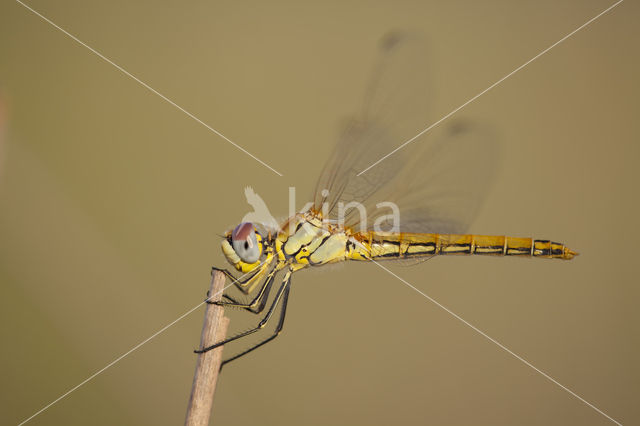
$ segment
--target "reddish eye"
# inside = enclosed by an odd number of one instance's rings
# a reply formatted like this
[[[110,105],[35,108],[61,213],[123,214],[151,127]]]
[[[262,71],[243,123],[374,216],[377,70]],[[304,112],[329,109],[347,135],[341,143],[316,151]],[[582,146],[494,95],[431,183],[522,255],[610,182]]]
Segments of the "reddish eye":
[[[232,233],[232,240],[246,240],[250,235],[254,233],[254,228],[252,223],[246,222],[240,224],[236,227]]]
[[[257,243],[256,232],[254,227],[251,223],[245,222],[247,223],[242,223],[237,226],[232,233],[231,238],[232,246],[234,250],[243,261],[249,263],[254,263],[260,258],[260,248]]]

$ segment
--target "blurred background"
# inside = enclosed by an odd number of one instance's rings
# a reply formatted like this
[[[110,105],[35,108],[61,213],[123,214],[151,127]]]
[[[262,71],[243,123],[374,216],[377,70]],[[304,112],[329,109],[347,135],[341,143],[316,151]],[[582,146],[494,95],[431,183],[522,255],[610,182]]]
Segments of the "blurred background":
[[[0,378],[0,424],[19,423],[202,301],[212,265],[227,265],[219,249],[219,234],[236,225],[249,210],[242,189],[250,184],[280,216],[286,213],[288,186],[297,186],[301,207],[335,141],[341,120],[358,108],[374,61],[378,39],[392,28],[420,32],[428,41],[434,90],[426,127],[611,5],[610,1],[464,2],[199,2],[103,2],[30,0],[28,5],[284,174],[279,177],[16,2],[0,4],[0,89],[4,127],[0,144]],[[538,237],[561,241],[582,254],[572,262],[477,257],[445,258],[393,271],[623,424],[640,423],[640,373],[637,361],[639,327],[637,262],[638,157],[639,68],[638,5],[626,1],[459,112],[459,116],[491,124],[504,143],[503,164],[496,183],[471,229],[473,233]],[[276,341],[225,368],[218,384],[212,423],[223,425],[266,424],[492,424],[610,424],[609,420],[372,264],[359,264],[295,275],[284,332]],[[204,311],[200,308],[29,422],[34,425],[182,424],[190,390]],[[243,329],[245,320],[233,315],[231,330]]]

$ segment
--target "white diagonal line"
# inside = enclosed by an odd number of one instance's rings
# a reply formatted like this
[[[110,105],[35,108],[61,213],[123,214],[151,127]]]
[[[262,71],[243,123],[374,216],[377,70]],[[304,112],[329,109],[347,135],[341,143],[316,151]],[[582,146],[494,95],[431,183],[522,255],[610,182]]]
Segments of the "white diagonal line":
[[[375,260],[372,260],[375,264],[393,276],[401,281],[409,287],[451,315],[455,318],[481,335],[520,361],[540,374],[544,377],[558,386],[596,411],[614,423],[621,426],[623,425],[589,402],[565,386],[563,385],[543,371],[536,367],[528,361],[511,350],[496,340],[443,305],[408,282]]]
[[[153,334],[136,345],[132,348],[115,359],[60,396],[17,425],[20,426],[28,422],[85,384],[132,353],[151,340],[168,329],[203,305],[210,299],[219,295],[225,290],[233,285],[245,276],[249,275],[253,271],[251,271],[234,280],[220,291],[213,295],[211,295],[202,302],[192,308],[181,315],[176,319],[169,323]],[[215,277],[215,274],[212,274],[212,281]]]
[[[361,175],[421,136],[465,107],[525,67],[552,49],[614,8],[625,0],[620,0],[609,7],[574,30],[550,46],[545,49],[529,60],[485,89],[432,124],[413,137],[403,143],[392,151],[375,162],[357,174],[357,177]]]
[[[261,164],[280,176],[284,176],[282,174],[236,143],[173,101],[144,82],[102,54],[79,39],[44,16],[20,0],[15,0],[21,5],[63,33],[98,56],[105,61],[113,66],[124,74],[137,82],[147,89],[161,98],[194,120],[228,142],[241,151],[248,155]]]

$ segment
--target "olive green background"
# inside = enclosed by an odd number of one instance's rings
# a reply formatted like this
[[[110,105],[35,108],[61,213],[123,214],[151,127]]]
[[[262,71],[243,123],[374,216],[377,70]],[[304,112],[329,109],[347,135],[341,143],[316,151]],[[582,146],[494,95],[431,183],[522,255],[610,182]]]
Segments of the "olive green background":
[[[0,424],[19,423],[202,301],[212,265],[224,266],[218,235],[236,224],[249,209],[242,190],[249,184],[281,215],[286,213],[288,186],[297,186],[300,205],[310,192],[336,137],[339,120],[357,108],[374,59],[377,40],[390,29],[410,29],[429,39],[434,82],[432,123],[611,5],[609,1],[369,2],[103,2],[30,0],[29,5],[285,175],[281,178],[14,1],[0,4],[0,89],[8,110],[8,130],[0,152]],[[552,238],[582,253],[572,262],[474,257],[437,259],[411,268],[393,267],[393,271],[623,424],[640,423],[638,250],[639,67],[638,6],[628,0],[457,113],[494,126],[504,143],[503,164],[498,179],[471,231],[475,233]],[[375,265],[360,264],[296,274],[283,336],[224,370],[214,404],[213,423],[221,425],[367,424],[600,425],[610,421]],[[189,394],[203,314],[201,307],[32,420],[32,425],[182,424]],[[232,331],[246,325],[234,315]]]

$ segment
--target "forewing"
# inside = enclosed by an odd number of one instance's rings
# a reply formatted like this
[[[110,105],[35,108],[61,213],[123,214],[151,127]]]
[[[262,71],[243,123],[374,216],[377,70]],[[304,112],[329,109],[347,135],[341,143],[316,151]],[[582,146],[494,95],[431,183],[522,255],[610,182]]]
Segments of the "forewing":
[[[362,203],[367,213],[366,222],[357,209],[350,209],[342,214],[345,225],[360,230],[372,230],[377,221],[378,229],[392,230],[391,225],[399,225],[399,229],[406,232],[457,233],[465,232],[476,213],[489,188],[497,167],[498,149],[495,136],[491,130],[468,120],[449,120],[431,130],[390,155],[397,148],[436,121],[428,110],[430,96],[426,44],[416,37],[396,33],[386,37],[381,44],[380,60],[375,68],[361,112],[351,119],[325,166],[316,190],[315,208],[321,211],[323,203],[327,203],[330,219],[339,220],[340,207],[353,202]],[[391,213],[391,208],[377,208],[379,202],[392,203],[398,207],[400,213],[399,224],[383,218]],[[384,157],[382,161],[365,171],[370,166]]]
[[[433,80],[428,76],[427,51],[425,42],[415,35],[397,32],[393,32],[385,36],[379,44],[379,54],[366,88],[364,99],[360,110],[347,120],[342,133],[324,168],[316,188],[315,204],[317,209],[325,201],[334,209],[338,201],[354,201],[363,202],[394,177],[406,162],[408,153],[401,152],[389,158],[389,163],[398,166],[374,168],[358,178],[357,175],[374,161],[387,154],[394,148],[414,135],[429,120],[428,107],[432,90],[427,85]],[[329,191],[328,197],[321,195],[324,189]]]

